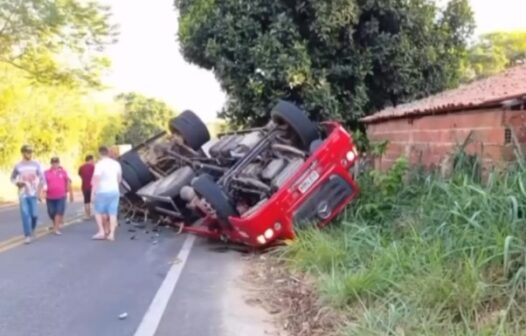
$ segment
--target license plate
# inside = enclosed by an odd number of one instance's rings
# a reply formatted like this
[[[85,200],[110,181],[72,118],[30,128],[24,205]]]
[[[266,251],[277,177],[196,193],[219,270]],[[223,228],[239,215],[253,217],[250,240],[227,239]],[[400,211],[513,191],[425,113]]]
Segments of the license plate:
[[[311,171],[307,177],[301,182],[298,188],[301,193],[305,193],[316,181],[319,177],[319,173],[316,171]]]

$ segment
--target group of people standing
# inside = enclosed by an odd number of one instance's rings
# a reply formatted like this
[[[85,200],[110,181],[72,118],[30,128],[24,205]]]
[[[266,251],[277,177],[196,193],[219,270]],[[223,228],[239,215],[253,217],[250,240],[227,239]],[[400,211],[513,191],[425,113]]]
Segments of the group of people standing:
[[[50,229],[57,235],[61,235],[61,229],[64,224],[64,217],[68,195],[71,203],[75,200],[70,176],[61,165],[58,157],[51,158],[50,168],[44,171],[39,162],[33,159],[33,149],[28,144],[21,147],[22,160],[15,165],[11,175],[11,181],[18,187],[19,204],[26,245],[32,241],[38,221],[38,201],[46,200],[48,214],[53,223]],[[84,202],[85,219],[91,218],[92,201],[98,230],[92,239],[101,239],[114,240],[117,226],[117,218],[120,196],[119,187],[122,177],[121,165],[110,156],[110,150],[103,145],[99,150],[100,159],[95,163],[93,155],[87,155],[84,164],[79,168],[78,173],[82,182],[82,190]]]

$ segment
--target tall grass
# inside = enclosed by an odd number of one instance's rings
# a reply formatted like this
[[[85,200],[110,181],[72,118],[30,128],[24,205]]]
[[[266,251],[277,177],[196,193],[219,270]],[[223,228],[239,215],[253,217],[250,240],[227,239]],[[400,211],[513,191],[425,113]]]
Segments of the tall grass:
[[[407,163],[401,158],[388,173],[371,172],[360,178],[362,193],[342,217],[339,224],[324,231],[312,230],[301,233],[299,239],[282,252],[291,266],[311,274],[318,279],[318,286],[323,298],[329,303],[348,312],[348,328],[341,333],[350,335],[526,335],[526,172],[514,167],[498,172],[491,172],[481,183],[479,162],[459,154],[452,177],[443,178],[436,174],[425,174],[416,170],[408,172]]]

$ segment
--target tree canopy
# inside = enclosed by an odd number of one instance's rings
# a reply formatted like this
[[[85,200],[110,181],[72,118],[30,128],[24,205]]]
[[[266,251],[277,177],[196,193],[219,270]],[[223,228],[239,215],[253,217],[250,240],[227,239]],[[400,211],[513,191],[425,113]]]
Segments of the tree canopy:
[[[36,156],[41,160],[51,155],[61,155],[64,160],[73,163],[78,162],[85,153],[95,153],[98,146],[105,143],[112,143],[119,128],[120,118],[117,110],[112,111],[110,106],[89,100],[77,91],[66,86],[31,85],[30,81],[23,76],[23,71],[6,65],[0,65],[2,76],[0,83],[0,169],[10,165],[19,158],[21,144],[28,143],[34,146]]]
[[[274,1],[260,0],[245,1],[233,0],[174,0],[180,14],[178,35],[185,59],[201,67],[213,70],[229,98],[221,114],[236,124],[260,124],[266,120],[270,108],[280,98],[290,99],[303,106],[316,119],[332,117],[353,125],[359,117],[386,106],[421,97],[457,85],[459,81],[461,64],[465,57],[466,41],[474,29],[473,16],[467,0],[451,0],[445,9],[439,9],[433,0],[278,0]]]
[[[103,54],[105,47],[115,41],[117,27],[110,22],[110,9],[92,0],[0,0],[0,62],[13,66],[22,70],[33,80],[42,83],[76,86],[80,85],[92,87],[100,85],[100,74],[102,70],[109,66],[109,61]]]
[[[116,99],[124,104],[124,110],[122,116],[122,130],[117,137],[117,142],[136,145],[159,133],[167,128],[169,119],[175,116],[174,111],[165,103],[156,99],[146,97],[138,93],[131,92],[118,95]]]
[[[496,74],[510,67],[526,61],[526,31],[516,31],[512,32],[498,32],[488,33],[480,36],[473,46],[469,49],[467,66],[465,72],[464,80],[471,80]]]

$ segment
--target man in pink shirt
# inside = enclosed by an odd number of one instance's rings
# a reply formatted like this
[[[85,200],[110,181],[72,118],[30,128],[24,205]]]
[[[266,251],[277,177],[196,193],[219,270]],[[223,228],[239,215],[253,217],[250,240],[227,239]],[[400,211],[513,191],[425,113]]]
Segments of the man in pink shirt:
[[[51,168],[47,170],[44,174],[47,184],[46,201],[48,214],[53,223],[53,232],[57,235],[61,235],[60,229],[64,221],[64,215],[66,207],[66,201],[67,193],[69,192],[71,202],[73,202],[73,195],[71,185],[71,181],[66,171],[60,166],[60,162],[58,157],[53,157],[51,160]]]

